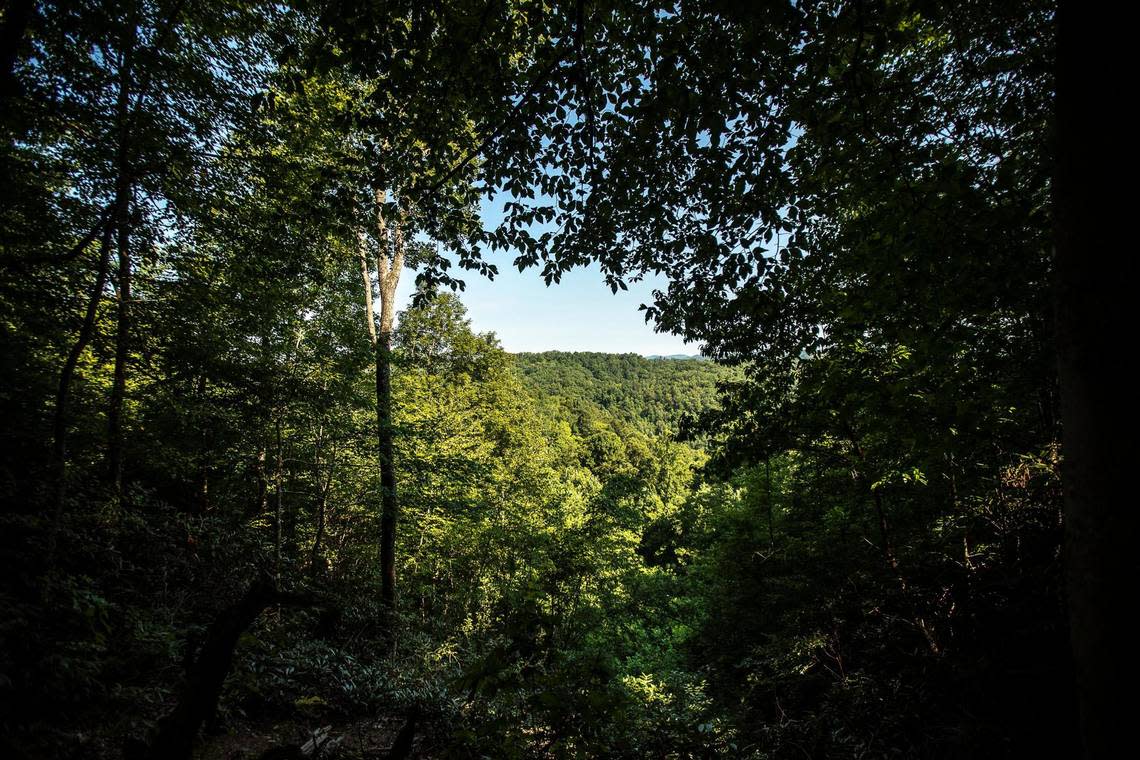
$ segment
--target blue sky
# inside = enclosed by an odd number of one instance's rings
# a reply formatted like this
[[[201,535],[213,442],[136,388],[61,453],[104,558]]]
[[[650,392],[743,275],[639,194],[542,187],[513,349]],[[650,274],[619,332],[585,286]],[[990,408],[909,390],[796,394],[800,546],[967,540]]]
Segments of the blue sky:
[[[491,282],[476,273],[463,273],[467,288],[459,294],[468,311],[474,329],[478,332],[494,331],[506,350],[512,353],[551,350],[650,354],[699,353],[697,344],[685,344],[679,336],[656,333],[637,308],[640,303],[651,302],[651,290],[664,285],[662,280],[629,283],[629,292],[611,293],[596,266],[571,272],[564,276],[560,284],[545,286],[537,268],[520,273],[510,265],[509,257],[497,262],[501,273]],[[405,271],[398,292],[398,309],[407,307],[414,289],[414,274]]]
[[[498,266],[500,272],[492,282],[474,272],[460,272],[467,289],[459,295],[467,309],[476,332],[494,332],[506,350],[513,353],[552,350],[650,354],[699,353],[698,344],[685,344],[679,336],[654,332],[652,324],[646,324],[638,304],[652,302],[652,290],[667,286],[665,278],[648,278],[638,283],[629,283],[629,290],[612,294],[596,265],[566,273],[559,284],[545,286],[538,268],[520,272],[512,265],[513,253],[491,254],[490,261]],[[398,290],[397,309],[407,308],[414,290],[414,273],[405,270]],[[488,225],[498,221],[492,201],[483,205],[483,216]]]
[[[679,336],[654,332],[636,305],[651,302],[653,287],[666,285],[662,279],[630,283],[628,292],[611,293],[596,266],[567,273],[559,284],[546,287],[536,268],[521,272],[511,265],[510,256],[500,254],[499,275],[492,281],[473,272],[462,273],[468,289],[459,294],[471,319],[471,326],[480,333],[495,332],[506,351],[602,351],[614,353],[699,353],[697,344],[685,344]],[[406,270],[397,293],[397,309],[406,308],[415,290],[415,274]]]

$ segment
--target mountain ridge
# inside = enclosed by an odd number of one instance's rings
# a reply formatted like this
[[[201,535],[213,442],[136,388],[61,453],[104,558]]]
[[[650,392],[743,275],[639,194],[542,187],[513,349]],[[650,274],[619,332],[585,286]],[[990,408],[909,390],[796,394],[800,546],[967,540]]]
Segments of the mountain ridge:
[[[694,416],[719,404],[716,383],[734,378],[738,370],[720,365],[706,358],[698,361],[688,355],[684,358],[654,358],[631,353],[577,352],[514,353],[516,374],[525,385],[540,396],[554,400],[567,410],[596,409],[632,425],[652,436],[676,433],[682,416]]]

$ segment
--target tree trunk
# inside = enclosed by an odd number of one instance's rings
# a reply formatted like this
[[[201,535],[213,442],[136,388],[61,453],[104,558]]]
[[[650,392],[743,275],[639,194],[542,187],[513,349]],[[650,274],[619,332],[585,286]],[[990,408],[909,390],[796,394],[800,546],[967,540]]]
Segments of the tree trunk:
[[[364,302],[367,332],[369,336],[371,347],[375,350],[377,343],[376,329],[374,315],[374,305],[375,297],[367,257],[367,237],[362,231],[358,238],[358,250],[364,293]]]
[[[199,447],[194,498],[189,506],[193,514],[202,515],[209,511],[210,507],[209,492],[209,484],[210,462],[212,449],[211,442],[211,431],[212,427],[208,419],[199,416]],[[197,378],[196,397],[195,404],[200,413],[207,405],[208,378],[203,374]]]
[[[264,516],[268,510],[268,476],[266,468],[267,454],[265,442],[260,442],[258,446],[255,461],[256,485],[256,498],[251,516]]]
[[[118,143],[115,224],[117,230],[118,264],[118,300],[115,361],[112,389],[108,412],[108,445],[107,460],[108,474],[116,495],[122,497],[123,454],[122,418],[126,387],[131,311],[131,275],[130,245],[133,180],[131,174],[129,105],[131,94],[131,69],[138,31],[132,19],[125,34],[117,100],[118,128]]]
[[[316,455],[314,463],[314,481],[319,489],[316,510],[316,517],[315,534],[310,556],[309,572],[311,578],[316,579],[327,572],[327,566],[321,554],[322,543],[324,536],[328,496],[334,475],[334,470],[336,462],[337,450],[335,443],[332,445],[327,464],[327,471],[322,481],[321,472],[323,441],[323,423],[318,430],[318,442]]]
[[[323,489],[319,501],[317,510],[315,535],[310,557],[310,578],[315,580],[326,574],[327,570],[321,551],[324,532],[326,504],[326,493]]]
[[[276,455],[274,480],[275,486],[275,581],[280,584],[282,565],[283,517],[283,496],[282,479],[283,465],[280,411],[278,411],[275,427],[275,445]]]
[[[380,299],[380,316],[378,329],[373,322],[371,279],[364,254],[365,238],[361,237],[362,272],[366,291],[366,316],[370,338],[374,336],[376,375],[376,411],[381,493],[381,541],[380,550],[382,603],[390,610],[395,607],[395,542],[398,513],[392,416],[391,375],[391,341],[394,322],[396,291],[403,266],[405,251],[402,225],[405,219],[400,219],[390,235],[383,213],[383,207],[386,197],[385,191],[377,190],[375,194],[377,213],[376,233],[378,242],[376,257],[377,276]]]
[[[104,230],[100,245],[100,257],[93,286],[80,332],[67,357],[60,378],[57,390],[53,424],[54,438],[55,465],[57,473],[57,485],[62,487],[66,465],[66,435],[68,424],[68,408],[71,384],[77,363],[93,334],[98,308],[109,273],[112,228],[108,225]],[[58,494],[61,501],[63,494],[62,489]]]
[[[52,525],[48,543],[48,567],[54,563],[54,555],[66,494],[67,470],[67,448],[66,439],[69,422],[68,410],[71,386],[75,368],[93,334],[97,316],[98,308],[109,274],[112,227],[108,224],[104,229],[100,245],[100,257],[95,280],[79,335],[68,354],[59,380],[53,417],[53,461],[56,492]]]
[[[108,472],[115,494],[121,498],[123,483],[123,442],[122,423],[123,409],[126,392],[127,366],[129,358],[131,280],[129,213],[129,202],[120,222],[118,233],[118,299],[115,359],[112,390],[108,414]]]
[[[317,597],[304,594],[291,594],[279,592],[268,578],[262,577],[253,583],[240,600],[223,610],[210,625],[201,650],[189,671],[175,708],[159,722],[156,734],[147,751],[147,757],[157,760],[187,760],[191,757],[194,741],[201,726],[214,712],[225,679],[231,668],[235,648],[241,635],[268,606],[275,604],[298,606],[317,606],[324,603]]]
[[[1135,429],[1130,429],[1128,373],[1119,362],[1129,343],[1122,330],[1129,323],[1134,280],[1112,255],[1121,255],[1120,241],[1114,235],[1126,217],[1104,176],[1119,169],[1117,149],[1124,148],[1122,106],[1095,87],[1116,64],[1110,59],[1119,46],[1095,9],[1063,1],[1059,11],[1057,102],[1057,161],[1055,183],[1055,314],[1063,431],[1062,479],[1064,488],[1067,580],[1071,638],[1075,661],[1084,748],[1088,758],[1110,757],[1124,739],[1126,694],[1135,666],[1124,637],[1131,627],[1123,620],[1136,570],[1133,557],[1135,496],[1123,487],[1132,470]]]
[[[384,604],[391,609],[395,603],[395,533],[397,517],[397,502],[392,421],[391,380],[391,334],[387,331],[380,331],[376,353],[376,410],[378,429],[378,447],[380,467],[381,495],[381,597]]]
[[[774,529],[772,491],[771,473],[770,464],[770,455],[765,455],[765,476],[767,517],[770,549],[774,547]]]

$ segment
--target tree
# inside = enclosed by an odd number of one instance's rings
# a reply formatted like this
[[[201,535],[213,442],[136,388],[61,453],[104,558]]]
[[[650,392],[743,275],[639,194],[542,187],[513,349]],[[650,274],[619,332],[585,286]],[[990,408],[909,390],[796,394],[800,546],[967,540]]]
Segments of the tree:
[[[1056,313],[1056,336],[1063,422],[1067,577],[1071,628],[1076,665],[1086,757],[1108,757],[1120,741],[1125,723],[1117,697],[1129,674],[1111,655],[1123,645],[1119,635],[1126,629],[1120,606],[1121,581],[1129,576],[1127,536],[1135,535],[1123,474],[1127,471],[1124,448],[1113,442],[1128,438],[1127,415],[1121,415],[1116,402],[1125,396],[1120,373],[1110,364],[1119,350],[1118,334],[1127,319],[1128,296],[1119,289],[1125,279],[1115,276],[1121,263],[1111,257],[1099,259],[1119,245],[1096,198],[1095,188],[1103,187],[1107,168],[1102,150],[1081,137],[1082,125],[1099,113],[1107,116],[1112,107],[1089,84],[1100,70],[1115,64],[1112,51],[1122,49],[1102,39],[1099,21],[1073,3],[1063,2],[1058,12],[1057,157],[1053,200],[1056,212],[1054,293]],[[1114,145],[1122,138],[1112,117],[1105,119],[1107,133],[1099,135],[1098,145]]]
[[[271,25],[274,14],[267,9],[222,3],[187,8],[184,4],[130,2],[97,7],[13,5],[5,27],[27,43],[11,47],[14,58],[4,75],[14,77],[13,93],[22,118],[6,122],[5,167],[13,169],[9,186],[14,212],[38,213],[32,203],[55,209],[65,236],[6,240],[7,267],[94,277],[84,304],[72,299],[61,311],[84,314],[62,366],[55,394],[53,459],[59,485],[55,510],[63,508],[72,385],[77,366],[93,335],[105,285],[116,286],[116,330],[113,378],[107,403],[105,460],[109,482],[118,494],[123,486],[125,405],[133,350],[130,344],[139,294],[135,277],[140,262],[154,262],[162,246],[160,240],[194,198],[184,180],[202,169],[205,155],[239,114],[234,105],[260,78],[247,63],[261,52],[253,39],[258,27]],[[49,187],[41,187],[30,165],[46,158],[54,177]],[[96,242],[100,252],[92,274],[85,255]],[[117,255],[116,272],[109,272],[111,250]]]
[[[391,378],[391,353],[396,291],[405,256],[402,219],[398,220],[395,231],[390,240],[383,213],[384,191],[376,191],[378,245],[375,258],[380,305],[378,329],[373,320],[373,291],[365,251],[365,239],[362,234],[360,256],[365,292],[367,330],[375,353],[376,409],[381,495],[381,598],[390,609],[395,606],[395,551],[397,508],[396,477],[393,438]]]
[[[513,62],[525,45],[526,15],[512,4],[480,6],[482,12],[476,16],[473,4],[462,2],[429,8],[417,3],[401,3],[378,9],[331,4],[312,20],[317,33],[298,55],[298,62],[312,72],[342,71],[364,86],[350,115],[354,128],[349,137],[362,157],[371,199],[360,203],[359,254],[366,306],[366,328],[376,352],[376,410],[380,467],[382,600],[391,608],[395,603],[395,548],[397,505],[391,402],[391,339],[395,309],[395,292],[404,264],[428,263],[427,275],[420,278],[426,294],[437,279],[431,274],[451,264],[433,248],[416,245],[420,235],[458,255],[461,264],[493,277],[496,268],[473,255],[471,246],[480,231],[476,213],[479,148],[493,116],[501,112],[510,94],[503,83],[517,67]],[[374,253],[380,308],[379,323],[373,323],[373,286],[368,261],[370,248]]]

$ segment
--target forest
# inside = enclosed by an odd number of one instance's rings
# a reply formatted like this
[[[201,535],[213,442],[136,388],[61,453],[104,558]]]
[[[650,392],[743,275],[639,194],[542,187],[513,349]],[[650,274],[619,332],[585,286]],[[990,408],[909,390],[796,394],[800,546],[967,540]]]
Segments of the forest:
[[[244,760],[456,758],[852,758],[1112,757],[1125,729],[1133,552],[1127,374],[1119,367],[1131,276],[1113,262],[1108,234],[1128,216],[1102,179],[1127,123],[1095,92],[1123,27],[1067,0],[776,0],[752,3],[716,0],[2,0],[0,17],[0,757]],[[462,299],[467,283],[514,269],[553,288],[577,267],[596,267],[600,289],[663,281],[641,307],[647,325],[700,346],[700,359],[580,352],[511,353],[471,318]]]
[[[702,413],[717,406],[717,386],[738,376],[730,367],[712,362],[666,357],[646,358],[636,354],[608,354],[592,352],[562,352],[552,351],[536,354],[517,354],[514,359],[521,381],[541,398],[550,398],[559,404],[553,414],[579,416],[596,407],[652,436],[676,436],[684,423],[693,421]]]

